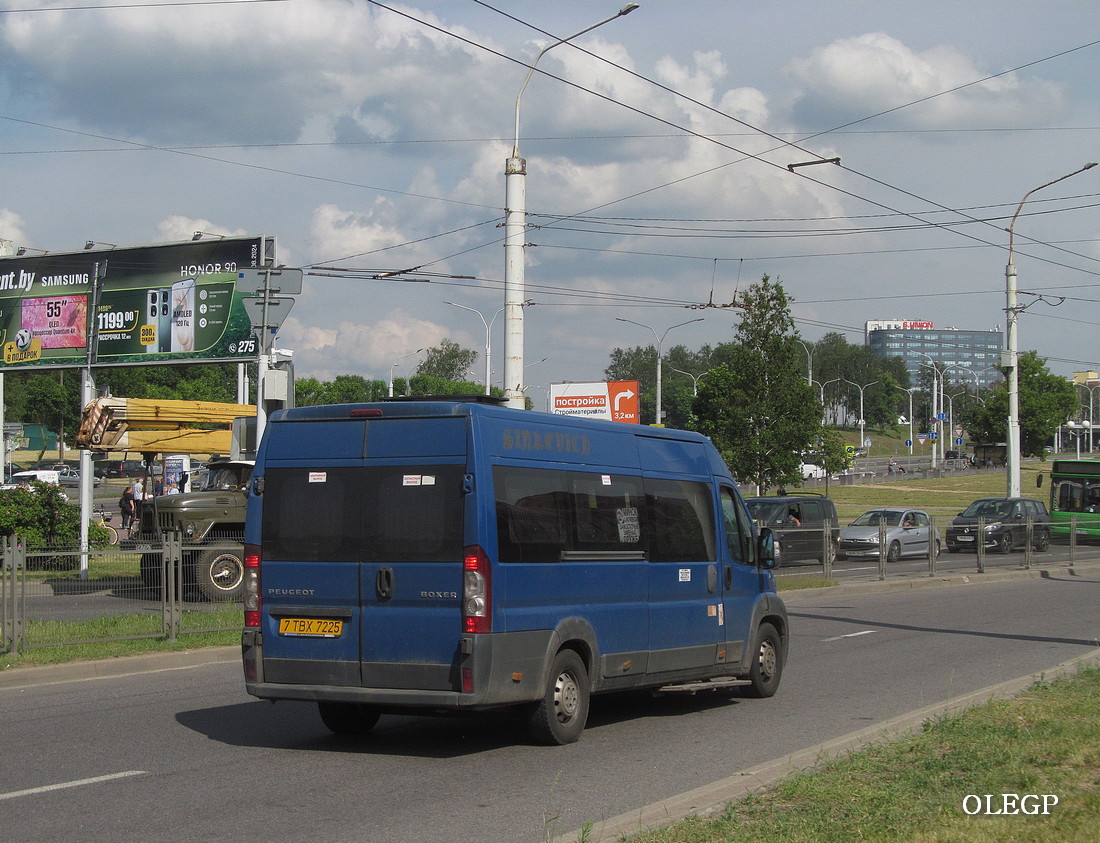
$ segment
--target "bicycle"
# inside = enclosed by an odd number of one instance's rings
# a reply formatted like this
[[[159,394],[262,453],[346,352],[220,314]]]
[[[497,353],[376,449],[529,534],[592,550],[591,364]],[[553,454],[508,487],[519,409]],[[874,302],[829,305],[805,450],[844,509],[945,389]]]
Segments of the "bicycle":
[[[116,527],[109,522],[113,520],[113,513],[103,510],[95,510],[93,514],[93,523],[101,527],[107,531],[110,544],[115,545],[119,544],[120,532],[125,532],[128,538],[131,531],[124,528]]]

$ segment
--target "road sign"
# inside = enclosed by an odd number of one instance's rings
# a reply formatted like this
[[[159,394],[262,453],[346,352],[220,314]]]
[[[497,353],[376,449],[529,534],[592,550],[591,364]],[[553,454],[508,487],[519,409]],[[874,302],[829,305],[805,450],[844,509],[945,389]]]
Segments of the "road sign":
[[[871,437],[866,437],[864,440],[863,444],[865,448],[870,448],[872,444],[872,442]]]
[[[911,448],[913,445],[913,440],[911,439],[907,439],[904,444],[907,448]],[[922,443],[923,445],[923,440]]]
[[[961,446],[964,444],[964,440],[962,437],[958,437],[954,440],[954,444],[957,446]]]
[[[960,426],[956,426],[954,429],[955,437],[962,437],[964,434],[964,428]]]
[[[923,446],[927,438],[927,434],[918,434],[917,437],[919,443]]]
[[[265,279],[269,292],[290,295],[296,295],[302,293],[303,277],[303,270],[296,268],[278,267],[276,268],[251,268],[239,270],[237,276],[237,290],[245,295],[257,295],[262,294],[265,288]]]
[[[943,421],[947,419],[948,417],[946,413],[936,413],[936,419],[939,421]]]
[[[277,329],[282,323],[291,310],[295,300],[288,297],[283,298],[273,297],[267,300],[266,323],[265,325],[265,300],[261,298],[243,298],[242,302],[254,329],[261,328],[272,328]]]

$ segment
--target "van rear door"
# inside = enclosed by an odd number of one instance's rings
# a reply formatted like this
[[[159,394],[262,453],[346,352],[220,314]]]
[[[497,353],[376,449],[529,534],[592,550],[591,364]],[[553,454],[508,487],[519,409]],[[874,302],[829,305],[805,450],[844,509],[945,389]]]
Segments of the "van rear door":
[[[270,425],[264,481],[262,526],[265,678],[273,682],[439,690],[456,688],[455,664],[462,630],[461,611],[465,489],[467,485],[465,419],[380,419]],[[296,457],[310,452],[308,464]],[[340,625],[308,622],[328,620]],[[309,437],[308,452],[301,437]]]

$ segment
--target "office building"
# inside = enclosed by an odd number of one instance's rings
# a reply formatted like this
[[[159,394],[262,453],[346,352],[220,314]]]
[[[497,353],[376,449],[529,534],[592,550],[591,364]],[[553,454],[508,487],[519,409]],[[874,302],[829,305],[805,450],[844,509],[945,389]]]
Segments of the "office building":
[[[1004,335],[1000,329],[978,330],[967,330],[950,327],[937,328],[932,321],[878,320],[865,323],[865,342],[878,357],[903,357],[913,385],[921,384],[921,365],[934,364],[939,371],[946,371],[948,380],[985,389],[1002,381],[1000,366]]]

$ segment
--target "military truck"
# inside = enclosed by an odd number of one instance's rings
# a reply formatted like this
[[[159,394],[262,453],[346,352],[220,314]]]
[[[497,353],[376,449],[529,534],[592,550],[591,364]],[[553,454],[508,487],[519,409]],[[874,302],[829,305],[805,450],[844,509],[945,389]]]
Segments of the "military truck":
[[[244,580],[243,541],[247,493],[254,462],[246,460],[215,460],[208,465],[205,478],[197,491],[149,497],[142,503],[138,533],[132,540],[137,548],[144,551],[141,558],[141,577],[149,588],[161,588],[166,559],[161,546],[163,533],[180,532],[183,544],[183,584],[196,586],[207,599],[218,601],[236,601],[242,597]]]

